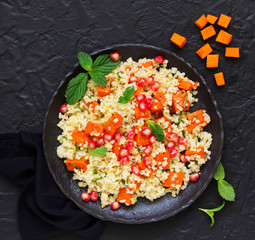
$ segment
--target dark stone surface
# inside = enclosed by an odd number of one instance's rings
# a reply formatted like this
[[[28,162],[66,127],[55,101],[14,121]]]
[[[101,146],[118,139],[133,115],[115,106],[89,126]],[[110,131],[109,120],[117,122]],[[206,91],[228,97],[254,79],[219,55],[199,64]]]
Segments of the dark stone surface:
[[[119,239],[226,239],[255,239],[255,215],[254,211],[255,183],[255,164],[254,160],[255,138],[255,90],[255,67],[254,63],[255,57],[255,1],[225,1],[221,0],[215,1],[187,0],[169,1],[165,0],[151,1],[140,0],[132,1],[86,1],[78,0],[30,1],[5,0],[0,2],[0,19],[1,23],[0,34],[0,81],[1,106],[0,115],[0,133],[24,131],[37,132],[42,132],[43,120],[50,100],[59,83],[74,66],[77,61],[77,53],[81,50],[89,53],[118,43],[144,43],[167,49],[177,54],[193,65],[205,79],[218,103],[224,121],[225,139],[224,149],[222,160],[226,173],[226,179],[234,186],[237,195],[234,203],[227,203],[223,210],[215,215],[216,222],[214,227],[210,228],[209,217],[196,209],[200,207],[208,208],[217,206],[222,200],[218,197],[216,184],[213,180],[199,199],[188,208],[174,217],[155,223],[139,225],[126,225],[109,222],[100,240]],[[198,29],[193,23],[204,13],[209,13],[218,16],[222,13],[233,17],[227,31],[234,35],[230,46],[239,46],[241,59],[228,59],[224,57],[224,46],[214,42],[215,38],[208,40],[215,52],[220,54],[220,64],[218,69],[205,69],[205,63],[195,53],[204,43]],[[16,208],[19,192],[17,188],[9,183],[4,179],[0,177],[0,239],[20,240],[16,220]],[[181,50],[170,43],[169,39],[174,31],[187,38],[188,44]],[[212,74],[223,70],[227,86],[217,87]],[[82,239],[69,233],[53,237],[46,240],[66,239]],[[220,29],[216,26],[216,32]]]

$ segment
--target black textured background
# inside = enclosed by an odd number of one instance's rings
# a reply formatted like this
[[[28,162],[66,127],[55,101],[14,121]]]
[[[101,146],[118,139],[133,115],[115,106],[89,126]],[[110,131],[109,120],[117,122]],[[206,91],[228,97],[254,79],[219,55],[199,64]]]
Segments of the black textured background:
[[[169,219],[155,223],[139,225],[123,225],[109,222],[100,240],[139,239],[158,240],[173,239],[255,239],[255,161],[254,157],[255,141],[255,63],[255,2],[251,0],[243,1],[237,0],[231,1],[179,0],[175,1],[159,0],[110,1],[80,0],[43,0],[31,1],[5,0],[0,2],[0,124],[0,133],[24,131],[35,132],[42,132],[43,120],[50,100],[59,83],[74,66],[77,61],[77,53],[81,50],[89,53],[102,48],[121,43],[142,43],[149,44],[170,50],[183,58],[194,66],[205,79],[217,101],[224,121],[225,137],[224,151],[222,160],[226,173],[226,179],[234,186],[237,195],[234,203],[228,202],[222,211],[215,215],[216,222],[214,227],[210,229],[210,222],[208,217],[196,209],[200,207],[211,208],[220,204],[222,200],[218,197],[216,182],[212,181],[206,190],[197,201],[184,211]],[[193,22],[205,13],[209,13],[218,16],[222,13],[233,17],[228,30],[234,36],[230,45],[240,47],[240,59],[224,58],[224,46],[215,42],[215,37],[207,41],[220,56],[219,69],[205,69],[205,63],[194,53],[204,44],[199,31]],[[11,239],[20,240],[16,222],[17,206],[19,190],[0,176],[0,239],[7,240]],[[174,31],[187,38],[187,43],[181,51],[168,41]],[[213,77],[213,72],[223,71],[227,84],[223,87],[217,87]],[[67,233],[46,240],[78,240],[83,238]]]

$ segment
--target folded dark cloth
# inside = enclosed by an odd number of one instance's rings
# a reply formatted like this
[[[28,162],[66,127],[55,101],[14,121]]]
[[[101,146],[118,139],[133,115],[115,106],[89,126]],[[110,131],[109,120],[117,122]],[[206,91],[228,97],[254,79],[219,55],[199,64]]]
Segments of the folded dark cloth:
[[[105,222],[97,219],[82,211],[70,200],[62,193],[54,181],[47,166],[44,156],[42,142],[42,136],[39,134],[19,133],[21,134],[0,134],[0,174],[15,184],[22,188],[18,206],[18,221],[19,229],[22,239],[29,240],[45,238],[63,232],[73,232],[84,237],[86,239],[91,240],[98,239],[104,227]]]

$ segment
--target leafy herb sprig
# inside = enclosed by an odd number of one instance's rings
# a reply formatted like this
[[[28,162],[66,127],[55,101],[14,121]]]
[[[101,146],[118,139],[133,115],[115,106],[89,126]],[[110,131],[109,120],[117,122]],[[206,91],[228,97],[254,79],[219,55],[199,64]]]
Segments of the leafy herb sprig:
[[[89,80],[89,76],[94,82],[100,86],[101,86],[105,87],[107,82],[105,76],[109,73],[119,65],[121,58],[117,61],[112,61],[109,54],[106,54],[100,55],[95,59],[94,63],[91,57],[86,53],[82,52],[79,52],[78,56],[79,62],[82,68],[88,72],[83,73],[85,72],[80,73],[75,77],[71,79],[67,87],[66,94],[65,92],[67,103],[69,104],[73,104],[79,100],[85,95],[87,88],[87,84]]]
[[[152,132],[152,134],[154,134],[159,142],[163,142],[165,135],[163,130],[158,124],[153,121],[146,121],[149,128],[151,128]]]
[[[235,201],[235,192],[231,184],[224,180],[225,176],[224,168],[222,164],[220,163],[215,173],[214,178],[214,179],[218,181],[218,191],[221,197],[226,200],[229,201]],[[211,228],[214,224],[214,212],[219,211],[224,207],[225,203],[223,200],[223,204],[216,208],[212,209],[208,209],[198,208],[199,210],[203,211],[209,215],[211,219]]]
[[[88,152],[91,154],[96,157],[100,157],[104,155],[106,155],[104,154],[108,151],[107,150],[105,146],[100,146],[102,147],[98,147],[94,149],[90,148],[88,148]]]
[[[118,103],[125,104],[129,103],[128,102],[132,97],[134,93],[134,86],[130,87],[132,86],[128,87],[127,87],[124,92],[122,97],[121,95],[118,100]]]

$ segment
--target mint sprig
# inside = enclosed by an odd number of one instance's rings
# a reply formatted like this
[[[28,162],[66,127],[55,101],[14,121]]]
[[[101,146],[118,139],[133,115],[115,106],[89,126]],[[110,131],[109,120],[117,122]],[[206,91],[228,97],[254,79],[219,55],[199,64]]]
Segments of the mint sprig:
[[[225,201],[223,201],[222,205],[221,205],[218,207],[213,209],[209,209],[197,208],[200,210],[204,212],[210,216],[211,220],[211,226],[210,224],[211,228],[214,224],[214,213],[221,210],[224,206],[225,205]]]
[[[146,121],[149,128],[151,128],[152,132],[152,134],[154,134],[159,142],[163,142],[165,135],[163,130],[158,124],[153,121]]]
[[[79,73],[76,77],[71,79],[69,83],[65,94],[67,103],[69,104],[73,104],[79,100],[85,95],[87,88],[87,84],[90,76],[91,78],[97,85],[105,87],[107,82],[105,75],[109,73],[114,69],[120,64],[120,59],[117,61],[112,61],[109,54],[100,55],[96,58],[94,62],[93,61],[91,57],[86,53],[82,52],[79,52],[78,56],[79,62],[82,68],[88,72],[84,73]]]
[[[219,165],[214,175],[214,179],[218,181],[218,191],[221,197],[226,200],[229,201],[235,201],[235,192],[231,184],[224,180],[225,176],[224,168],[222,164],[220,162]],[[220,206],[214,209],[209,209],[197,208],[202,211],[203,211],[209,215],[212,221],[211,224],[211,228],[214,224],[214,212],[219,211],[224,207],[225,203],[224,201],[223,204]]]
[[[124,92],[122,97],[121,95],[118,100],[118,103],[125,104],[129,103],[128,102],[132,97],[134,93],[134,86],[130,87],[132,86],[128,87],[127,87]]]
[[[96,157],[100,157],[104,155],[106,155],[104,154],[108,151],[107,150],[105,146],[102,146],[94,149],[88,148],[88,152],[94,156]]]

